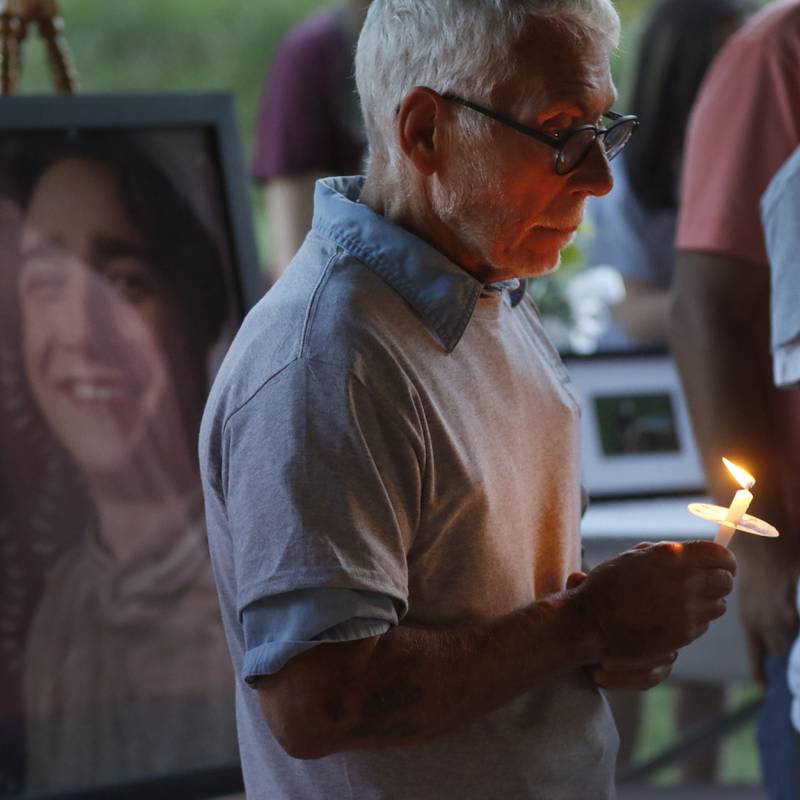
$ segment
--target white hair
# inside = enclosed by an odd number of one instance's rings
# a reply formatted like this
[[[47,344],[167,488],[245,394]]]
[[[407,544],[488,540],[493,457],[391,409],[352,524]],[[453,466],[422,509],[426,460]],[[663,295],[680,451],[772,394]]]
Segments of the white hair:
[[[595,42],[609,53],[618,45],[620,23],[611,0],[373,0],[359,39],[355,59],[356,80],[369,142],[370,158],[382,157],[391,165],[397,165],[400,156],[392,132],[396,111],[403,98],[415,86],[427,86],[439,92],[459,94],[477,102],[488,101],[494,86],[511,77],[515,68],[512,50],[530,19],[553,20],[577,38]],[[476,114],[465,115],[462,110],[460,120],[465,137],[478,139],[488,122]]]

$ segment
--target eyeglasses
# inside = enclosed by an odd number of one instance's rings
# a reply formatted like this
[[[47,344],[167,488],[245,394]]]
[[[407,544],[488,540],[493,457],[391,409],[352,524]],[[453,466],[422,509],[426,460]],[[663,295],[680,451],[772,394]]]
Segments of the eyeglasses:
[[[557,136],[552,136],[534,128],[529,127],[472,102],[451,94],[443,94],[443,99],[459,104],[479,113],[548,145],[556,150],[554,166],[556,174],[565,175],[577,168],[587,156],[596,141],[600,139],[606,158],[610,161],[623,149],[639,124],[639,118],[634,115],[624,115],[611,111],[602,115],[612,122],[605,128],[594,125],[584,125],[568,130]]]

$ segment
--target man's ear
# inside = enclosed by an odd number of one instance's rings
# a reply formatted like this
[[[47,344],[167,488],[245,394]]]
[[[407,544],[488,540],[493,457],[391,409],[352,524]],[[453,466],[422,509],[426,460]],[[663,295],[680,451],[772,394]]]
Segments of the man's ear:
[[[399,105],[396,124],[400,146],[406,156],[422,175],[432,175],[438,170],[445,153],[447,138],[444,134],[445,128],[451,118],[452,113],[447,103],[437,92],[425,87],[414,87]]]

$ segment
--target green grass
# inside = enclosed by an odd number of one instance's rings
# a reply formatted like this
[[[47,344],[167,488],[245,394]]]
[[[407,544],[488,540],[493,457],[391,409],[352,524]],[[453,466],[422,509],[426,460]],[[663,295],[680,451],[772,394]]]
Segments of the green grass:
[[[643,694],[641,730],[634,753],[634,761],[640,762],[652,757],[676,741],[677,733],[675,721],[678,689],[669,682]],[[755,723],[751,721],[723,740],[720,757],[720,770],[719,783],[734,785],[756,785],[760,782],[755,734]],[[759,690],[754,684],[741,683],[730,686],[726,700],[726,707],[731,710],[759,696]],[[661,787],[673,786],[680,782],[680,766],[670,766],[653,775],[652,784]]]
[[[760,782],[758,756],[755,737],[755,722],[753,721],[735,733],[731,735],[723,752],[722,767],[722,774],[726,782],[734,784],[756,783]],[[757,686],[750,684],[740,684],[733,687],[731,693],[731,701],[737,704],[745,703],[758,697],[761,693]]]

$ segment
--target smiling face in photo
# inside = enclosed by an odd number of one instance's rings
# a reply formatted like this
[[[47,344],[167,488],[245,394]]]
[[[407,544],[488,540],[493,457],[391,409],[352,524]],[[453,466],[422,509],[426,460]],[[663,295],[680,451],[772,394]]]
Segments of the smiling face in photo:
[[[167,314],[162,291],[146,246],[124,207],[111,169],[85,160],[69,159],[56,163],[43,173],[31,196],[22,231],[22,263],[17,288],[22,317],[22,348],[29,384],[41,412],[51,430],[86,473],[108,473],[124,467],[142,446],[168,394],[166,358],[161,342]]]

